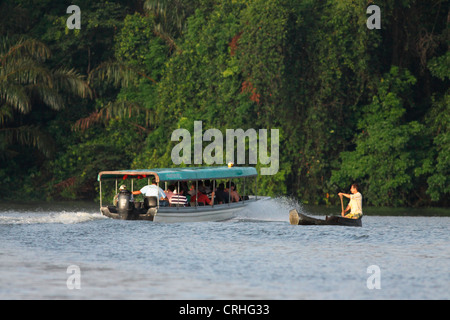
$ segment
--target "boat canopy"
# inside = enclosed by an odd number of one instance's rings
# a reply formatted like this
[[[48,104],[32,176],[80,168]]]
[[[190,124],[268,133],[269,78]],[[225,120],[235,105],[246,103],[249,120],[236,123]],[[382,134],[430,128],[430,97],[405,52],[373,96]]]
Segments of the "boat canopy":
[[[257,176],[257,170],[253,167],[234,167],[222,166],[220,167],[196,167],[174,168],[144,169],[112,171],[103,171],[98,174],[98,181],[106,179],[119,179],[136,178],[140,179],[154,176],[157,182],[162,181],[178,181],[193,180],[216,179],[241,178],[248,177],[253,177]]]

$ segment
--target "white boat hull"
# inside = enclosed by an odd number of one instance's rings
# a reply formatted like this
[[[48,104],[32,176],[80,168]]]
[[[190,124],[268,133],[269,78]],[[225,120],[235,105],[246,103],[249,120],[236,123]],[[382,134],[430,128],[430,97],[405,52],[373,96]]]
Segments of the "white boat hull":
[[[207,206],[187,207],[163,207],[151,209],[147,214],[120,215],[109,211],[108,207],[102,207],[101,211],[103,215],[116,219],[133,220],[148,220],[156,222],[168,223],[189,222],[223,221],[234,218],[238,212],[250,204],[268,197],[257,198],[251,197],[249,198],[251,199],[234,203],[216,205],[212,206],[206,205]]]
[[[242,202],[236,203],[226,204],[211,206],[188,207],[178,208],[174,207],[160,208],[154,216],[154,222],[174,223],[177,222],[194,222],[217,221],[223,221],[231,219],[235,217],[237,212],[246,206],[250,200],[243,203]]]

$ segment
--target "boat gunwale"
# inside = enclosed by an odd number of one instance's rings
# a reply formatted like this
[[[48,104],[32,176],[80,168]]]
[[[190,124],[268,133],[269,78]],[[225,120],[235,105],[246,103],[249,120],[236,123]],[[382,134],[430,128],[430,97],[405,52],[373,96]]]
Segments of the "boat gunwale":
[[[299,212],[295,209],[291,209],[289,213],[290,217],[289,218],[291,224],[298,225],[307,225],[305,226],[314,225],[333,225],[355,227],[362,227],[362,217],[356,219],[354,218],[348,218],[340,216],[325,216],[325,220],[312,217]]]
[[[224,210],[237,208],[244,207],[248,204],[261,200],[264,200],[264,198],[255,198],[251,198],[237,202],[210,205],[188,206],[161,206],[157,209],[158,213],[169,214],[175,213],[179,212],[185,214],[194,213],[198,212],[199,213],[211,211],[214,212]],[[108,205],[101,207],[110,207]]]
[[[155,208],[156,210],[150,219],[146,219],[149,217],[148,213],[135,215],[136,218],[130,220],[151,220],[155,222],[176,222],[219,221],[231,220],[235,215],[236,210],[240,210],[246,207],[248,204],[259,201],[265,198],[256,199],[258,198],[253,198],[248,200],[223,204],[216,204],[213,206],[208,205],[193,207],[165,207]],[[102,206],[101,209],[102,214],[113,219],[120,219],[120,214],[110,212],[109,206]],[[104,210],[108,210],[108,214],[104,214]]]

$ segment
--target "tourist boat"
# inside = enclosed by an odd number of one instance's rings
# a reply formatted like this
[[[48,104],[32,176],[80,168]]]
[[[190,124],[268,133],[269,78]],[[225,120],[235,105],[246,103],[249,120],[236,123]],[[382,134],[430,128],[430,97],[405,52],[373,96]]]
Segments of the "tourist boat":
[[[237,212],[249,204],[259,200],[257,194],[257,170],[253,167],[242,167],[225,166],[221,167],[206,167],[168,168],[133,170],[103,171],[98,174],[98,178],[100,189],[100,210],[103,215],[114,219],[131,220],[148,220],[156,222],[184,222],[217,221],[232,219]],[[240,193],[242,200],[238,202],[227,201],[229,203],[206,205],[202,206],[196,201],[187,206],[177,205],[163,206],[161,201],[155,197],[151,203],[142,201],[134,201],[134,206],[126,210],[121,210],[113,205],[103,205],[102,182],[106,180],[115,181],[115,194],[118,194],[118,183],[122,184],[125,181],[131,182],[131,193],[135,187],[139,189],[144,185],[150,185],[151,179],[155,179],[156,184],[165,183],[167,191],[167,184],[174,184],[179,191],[181,182],[195,183],[197,191],[199,181],[208,180],[212,181],[211,185],[215,190],[217,180],[227,183],[235,183],[240,185]],[[252,196],[247,195],[249,189],[253,189],[256,195]]]
[[[310,217],[298,212],[295,208],[289,211],[289,218],[290,224],[295,225],[336,225],[347,226],[362,227],[361,218],[355,219],[346,218],[339,216],[326,216],[325,220],[318,219]]]

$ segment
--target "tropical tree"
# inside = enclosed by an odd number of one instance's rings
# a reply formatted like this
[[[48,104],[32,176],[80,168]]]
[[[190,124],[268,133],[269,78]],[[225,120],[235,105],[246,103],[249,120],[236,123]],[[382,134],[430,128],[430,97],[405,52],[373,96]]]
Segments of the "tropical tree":
[[[156,34],[168,44],[171,49],[177,48],[176,39],[182,35],[187,23],[187,18],[193,14],[194,14],[195,10],[200,7],[200,0],[146,0],[144,3],[144,10],[152,14],[155,18],[155,22],[153,30]],[[202,6],[203,7],[207,6],[207,1],[203,1]]]
[[[111,85],[120,91],[115,98],[106,100],[101,97],[97,100],[98,108],[86,117],[80,119],[75,123],[74,128],[84,130],[98,123],[105,123],[114,118],[129,119],[141,114],[145,114],[145,120],[142,124],[145,128],[134,122],[128,122],[132,125],[139,127],[145,131],[150,128],[155,116],[153,111],[157,93],[157,85],[165,62],[167,58],[167,48],[162,40],[153,34],[154,17],[145,17],[136,13],[132,15],[128,15],[123,22],[123,26],[115,38],[115,59],[103,62],[89,73],[89,83],[95,88]]]
[[[331,180],[342,188],[350,181],[360,182],[363,186],[363,191],[369,204],[395,206],[407,203],[409,194],[414,189],[415,181],[415,168],[419,167],[423,156],[421,149],[421,138],[425,131],[424,126],[416,121],[404,121],[407,107],[415,103],[410,98],[413,86],[416,82],[416,78],[407,70],[402,70],[397,67],[392,67],[390,71],[381,78],[377,94],[373,96],[372,103],[364,107],[364,115],[357,124],[360,131],[355,140],[356,147],[354,151],[341,152],[342,163],[340,170],[334,171]]]
[[[50,138],[36,126],[23,124],[21,117],[30,113],[36,104],[43,104],[54,110],[62,110],[65,105],[65,93],[74,94],[81,97],[87,97],[91,96],[91,91],[83,76],[71,69],[64,68],[50,69],[45,65],[45,61],[50,58],[51,54],[49,48],[38,40],[21,38],[16,40],[2,36],[0,40],[0,134],[2,143],[0,147],[3,151],[7,151],[7,146],[16,143],[36,147],[46,155],[51,154],[53,147]]]

